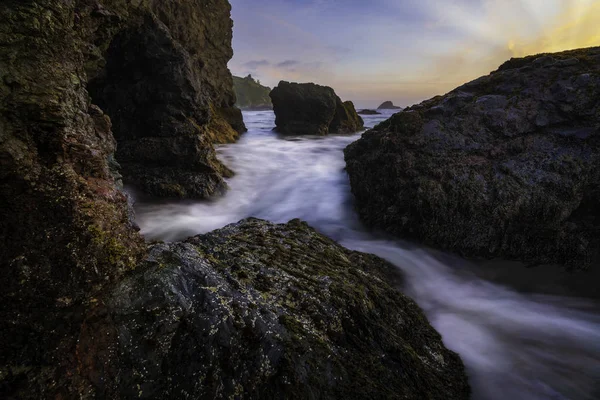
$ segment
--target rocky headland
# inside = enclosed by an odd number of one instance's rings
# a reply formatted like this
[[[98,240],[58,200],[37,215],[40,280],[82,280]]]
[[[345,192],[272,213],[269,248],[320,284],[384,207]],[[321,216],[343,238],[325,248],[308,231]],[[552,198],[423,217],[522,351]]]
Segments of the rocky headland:
[[[291,135],[326,135],[332,133],[346,134],[357,132],[363,128],[364,122],[356,112],[354,105],[351,101],[343,102],[336,94],[332,88],[311,83],[291,83],[282,81],[270,93],[276,118],[276,129],[279,133]]]
[[[460,357],[447,350],[417,305],[392,286],[397,277],[394,268],[379,258],[346,250],[297,220],[281,226],[251,219],[180,243],[147,245],[137,232],[127,197],[121,192],[122,177],[155,195],[205,198],[223,190],[229,170],[217,160],[212,144],[233,141],[244,128],[226,65],[232,53],[230,7],[226,0],[134,1],[51,0],[0,2],[0,275],[4,284],[0,297],[0,397],[9,399],[134,398],[348,398],[467,399],[470,392]],[[337,132],[346,129],[352,116],[345,105],[328,124]]]
[[[600,75],[600,48],[584,49],[510,60],[493,73],[466,84],[450,92],[406,109],[367,132],[345,150],[347,168],[360,217],[369,225],[403,237],[470,257],[515,259],[535,263],[558,263],[581,269],[598,262],[600,238]]]
[[[235,76],[233,76],[233,83],[236,96],[236,106],[244,110],[254,111],[269,110],[273,108],[269,94],[271,92],[271,88],[262,85],[250,75],[243,78]]]

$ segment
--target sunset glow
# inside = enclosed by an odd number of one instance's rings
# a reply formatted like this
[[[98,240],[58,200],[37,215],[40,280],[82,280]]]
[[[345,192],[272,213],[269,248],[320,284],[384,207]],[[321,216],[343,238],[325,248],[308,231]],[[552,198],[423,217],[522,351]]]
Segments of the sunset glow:
[[[345,98],[353,99],[361,106],[368,107],[388,98],[404,106],[446,91],[489,72],[511,57],[600,45],[600,0],[375,0],[370,2],[307,0],[300,1],[280,0],[233,0],[234,38],[234,59],[229,63],[233,73],[239,75],[252,74],[269,86],[276,85],[279,80],[312,81],[332,86]]]

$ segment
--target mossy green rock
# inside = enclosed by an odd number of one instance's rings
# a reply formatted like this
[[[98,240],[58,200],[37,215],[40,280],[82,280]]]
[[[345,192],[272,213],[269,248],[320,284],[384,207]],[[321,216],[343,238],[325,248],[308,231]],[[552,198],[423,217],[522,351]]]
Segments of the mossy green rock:
[[[272,110],[272,104],[269,95],[271,88],[262,85],[250,75],[243,78],[234,76],[233,79],[234,88],[236,96],[236,106],[242,109],[249,110]]]
[[[291,83],[282,81],[271,91],[270,95],[276,117],[276,130],[282,134],[295,135],[326,135],[330,133],[348,134],[357,132],[363,128],[364,122],[357,113],[352,102],[343,102],[336,94],[332,88],[311,83]]]
[[[396,268],[376,256],[349,251],[297,220],[279,226],[254,218],[179,243],[152,245],[143,271],[127,278],[98,303],[97,308],[90,312],[79,340],[78,350],[80,375],[90,382],[90,392],[104,398],[139,398],[356,399],[468,399],[469,389],[463,366],[458,356],[447,349],[418,306],[388,283],[398,279]]]
[[[600,47],[510,60],[491,74],[464,85],[443,96],[439,96],[404,110],[367,132],[345,150],[347,169],[359,213],[366,223],[394,234],[467,256],[494,258],[499,257],[538,263],[560,263],[579,268],[597,264],[600,243],[600,101]]]

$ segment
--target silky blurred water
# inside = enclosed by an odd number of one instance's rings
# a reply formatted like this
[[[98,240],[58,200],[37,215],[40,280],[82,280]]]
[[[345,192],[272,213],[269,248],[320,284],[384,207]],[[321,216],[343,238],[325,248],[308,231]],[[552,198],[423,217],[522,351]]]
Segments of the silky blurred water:
[[[433,326],[441,333],[447,347],[459,353],[467,367],[475,399],[505,400],[534,399],[562,399],[585,400],[600,399],[600,311],[597,303],[591,300],[519,292],[481,279],[472,273],[473,266],[464,260],[443,257],[424,248],[370,233],[362,226],[353,210],[349,182],[344,170],[343,149],[361,135],[317,137],[281,137],[273,132],[274,116],[271,111],[243,113],[249,130],[238,143],[218,147],[219,158],[237,173],[229,182],[230,190],[224,197],[210,202],[143,203],[139,198],[136,205],[137,221],[147,239],[173,241],[215,229],[251,216],[278,222],[299,218],[349,248],[376,254],[388,260],[401,269],[406,281],[403,291],[415,299],[424,310]],[[366,125],[371,127],[390,116],[390,111],[382,115],[364,116]]]

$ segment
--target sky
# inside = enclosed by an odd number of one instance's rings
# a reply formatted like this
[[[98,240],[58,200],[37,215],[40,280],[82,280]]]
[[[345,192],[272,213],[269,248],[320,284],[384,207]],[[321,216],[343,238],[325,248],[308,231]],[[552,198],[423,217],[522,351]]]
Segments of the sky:
[[[511,57],[600,45],[600,0],[231,0],[234,25],[234,56],[228,65],[234,75],[243,76],[250,74],[272,88],[281,80],[300,82],[313,82],[333,87],[343,100],[353,100],[358,107],[375,107],[385,100],[391,100],[401,106],[407,106],[439,94],[443,94],[464,83],[491,72]]]

